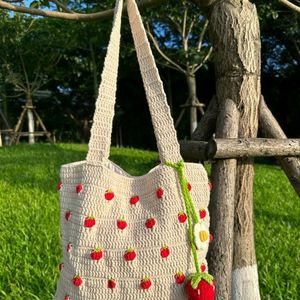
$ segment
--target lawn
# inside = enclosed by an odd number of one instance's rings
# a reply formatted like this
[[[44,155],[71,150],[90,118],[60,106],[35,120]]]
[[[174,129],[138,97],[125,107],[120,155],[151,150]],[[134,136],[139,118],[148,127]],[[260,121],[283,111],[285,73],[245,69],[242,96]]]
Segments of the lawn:
[[[59,202],[56,184],[59,179],[59,166],[66,163],[81,160],[85,158],[87,147],[83,145],[66,144],[54,145],[41,144],[32,146],[23,145],[0,149],[0,283],[0,299],[24,300],[29,299],[39,299],[44,300],[51,299],[55,290],[56,282],[59,272],[57,267],[60,261],[59,220]],[[255,166],[256,175],[255,184],[256,244],[262,299],[300,299],[300,210],[299,199],[281,170],[277,166],[260,164]],[[140,175],[147,172],[155,163],[158,154],[153,152],[130,149],[120,149],[112,148],[111,159],[120,165],[131,174]]]

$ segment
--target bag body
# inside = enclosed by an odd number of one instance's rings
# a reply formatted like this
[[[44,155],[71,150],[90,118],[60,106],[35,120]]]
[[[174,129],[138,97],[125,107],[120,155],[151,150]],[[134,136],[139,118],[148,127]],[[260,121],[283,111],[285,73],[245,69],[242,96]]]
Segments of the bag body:
[[[209,186],[206,172],[202,164],[183,163],[181,157],[175,130],[163,88],[137,7],[133,0],[128,0],[128,12],[157,142],[161,163],[143,176],[132,176],[108,159],[114,110],[119,50],[122,0],[117,0],[114,23],[101,80],[89,145],[87,160],[63,165],[60,174],[61,182],[59,186],[61,202],[60,215],[63,256],[59,281],[54,299],[75,300],[83,299],[94,300],[141,300],[145,299],[176,300],[186,299],[185,286],[189,274],[201,271],[207,272],[206,256],[209,240],[209,216],[207,208],[209,200]],[[192,215],[194,216],[194,236],[191,235]]]

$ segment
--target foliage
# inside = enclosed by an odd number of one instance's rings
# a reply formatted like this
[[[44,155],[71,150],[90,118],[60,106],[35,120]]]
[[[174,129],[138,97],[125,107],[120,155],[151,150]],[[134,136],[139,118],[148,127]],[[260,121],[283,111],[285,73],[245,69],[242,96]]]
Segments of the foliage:
[[[56,184],[59,179],[59,165],[85,159],[87,145],[62,144],[58,145],[36,145],[32,146],[20,145],[21,146],[0,149],[0,217],[1,221],[0,226],[0,299],[28,300],[37,299],[51,299],[55,289],[61,255],[59,236],[59,205]],[[276,166],[256,165],[255,193],[256,241],[262,299],[285,299],[294,300],[298,299],[300,276],[299,260],[300,255],[299,251],[300,229],[299,218],[300,210],[297,197],[280,169]],[[156,163],[157,153],[131,149],[120,149],[112,148],[111,159],[120,165],[131,174],[136,175],[144,174]]]

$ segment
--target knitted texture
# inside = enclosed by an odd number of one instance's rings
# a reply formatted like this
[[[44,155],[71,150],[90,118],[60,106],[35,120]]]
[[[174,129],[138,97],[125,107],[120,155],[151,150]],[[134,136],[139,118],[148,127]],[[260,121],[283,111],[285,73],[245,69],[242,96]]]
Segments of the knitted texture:
[[[60,265],[61,271],[56,293],[54,299],[123,300],[169,299],[174,300],[186,299],[185,285],[191,273],[207,272],[206,254],[209,217],[207,208],[209,200],[209,186],[206,172],[202,164],[182,163],[173,123],[162,86],[136,4],[133,0],[128,0],[128,12],[155,133],[162,163],[143,176],[133,177],[108,159],[115,95],[119,49],[122,0],[117,1],[113,28],[106,58],[97,102],[87,160],[63,165],[60,173],[61,181],[58,186],[61,200],[60,215],[63,257]],[[192,231],[192,223],[197,224]]]

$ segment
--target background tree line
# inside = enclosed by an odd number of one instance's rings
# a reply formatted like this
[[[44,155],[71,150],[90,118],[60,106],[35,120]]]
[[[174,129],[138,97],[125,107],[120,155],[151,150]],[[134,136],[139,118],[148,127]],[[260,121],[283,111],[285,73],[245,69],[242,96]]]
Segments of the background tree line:
[[[0,19],[0,105],[11,126],[15,125],[22,106],[30,95],[49,131],[53,133],[58,141],[72,141],[88,142],[89,133],[99,81],[111,27],[111,20],[98,22],[69,22],[62,20],[42,18],[10,13],[1,10]],[[300,130],[298,115],[300,110],[299,91],[300,36],[299,27],[299,15],[274,1],[267,2],[256,0],[261,26],[262,54],[262,92],[269,106],[288,136],[293,137],[299,136]],[[184,68],[188,65],[201,64],[209,52],[210,44],[207,35],[203,33],[202,50],[197,52],[197,44],[206,20],[198,7],[184,1],[180,2],[172,0],[166,5],[153,9],[146,9],[143,14],[151,32],[160,49],[170,60],[164,59],[153,46],[153,51],[157,59],[174,119],[177,119],[181,111],[180,105],[184,104],[189,96],[186,77],[175,68],[172,62]],[[140,76],[127,19],[125,16],[123,21],[121,53],[115,123],[113,137],[114,143],[143,148],[153,148],[155,144],[148,110],[145,100],[142,82]],[[195,75],[197,85],[197,98],[206,105],[215,93],[213,67],[211,61],[213,53]],[[108,7],[113,7],[113,1],[104,1],[100,4],[92,1],[69,1],[69,7],[84,12],[100,11]],[[178,126],[179,138],[189,137],[189,117],[186,113]],[[182,33],[176,25],[183,25],[185,17],[187,33],[190,29],[188,36],[189,47],[185,48]],[[47,1],[32,1],[31,7],[47,6],[51,8],[54,4]],[[192,22],[197,23],[197,31],[191,27]]]

